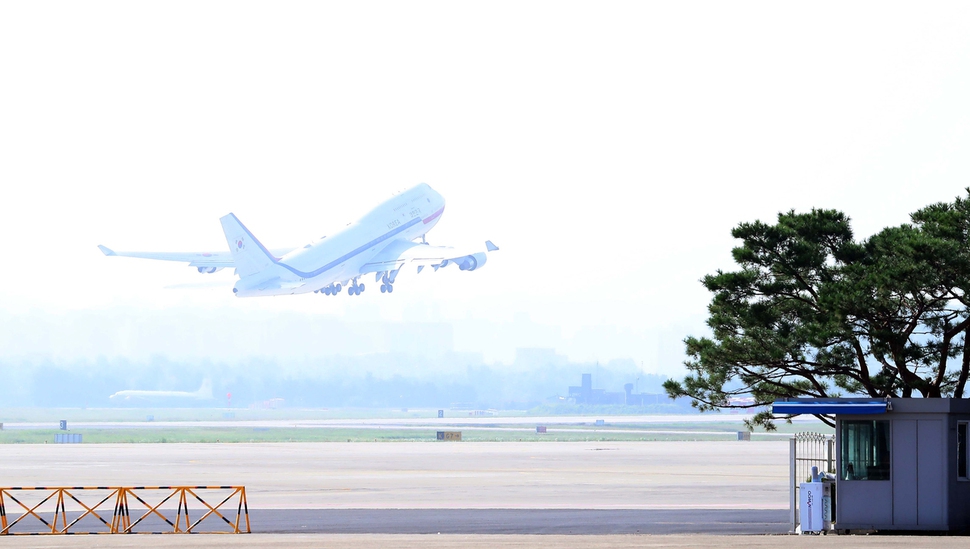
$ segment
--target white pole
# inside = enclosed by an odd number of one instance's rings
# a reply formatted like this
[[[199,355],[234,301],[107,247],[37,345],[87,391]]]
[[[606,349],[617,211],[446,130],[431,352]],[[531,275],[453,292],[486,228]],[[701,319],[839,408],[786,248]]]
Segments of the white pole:
[[[827,472],[836,473],[834,465],[834,447],[835,443],[834,439],[827,439]]]
[[[790,519],[791,527],[790,534],[795,534],[798,525],[797,518],[796,469],[796,460],[797,450],[796,437],[790,438]]]

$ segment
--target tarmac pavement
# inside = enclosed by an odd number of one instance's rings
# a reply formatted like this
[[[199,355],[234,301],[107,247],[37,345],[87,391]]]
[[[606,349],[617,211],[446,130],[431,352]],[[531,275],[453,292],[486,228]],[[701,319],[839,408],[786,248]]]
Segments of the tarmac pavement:
[[[41,536],[3,539],[2,546],[14,548],[82,548],[131,549],[149,548],[173,549],[186,547],[248,549],[316,549],[325,547],[329,549],[492,549],[499,547],[510,549],[623,549],[627,548],[650,549],[668,548],[675,549],[701,548],[738,549],[872,549],[880,548],[891,549],[964,549],[968,540],[964,537],[906,536],[855,536],[691,535],[466,535],[359,535],[290,534],[286,535],[255,534],[232,536],[225,535],[193,536],[188,540],[182,536]]]
[[[156,485],[246,485],[254,535],[146,536],[36,536],[3,538],[4,547],[210,547],[257,548],[267,547],[390,548],[458,548],[511,547],[566,548],[674,547],[775,548],[932,547],[942,549],[966,546],[966,538],[905,536],[787,536],[787,441],[722,442],[456,443],[366,443],[22,445],[0,445],[0,486]]]
[[[539,534],[543,535],[694,534],[784,534],[788,532],[788,512],[784,510],[691,509],[661,510],[519,509],[405,509],[385,510],[363,509],[341,509],[337,510],[258,510],[251,513],[255,533],[394,534]]]

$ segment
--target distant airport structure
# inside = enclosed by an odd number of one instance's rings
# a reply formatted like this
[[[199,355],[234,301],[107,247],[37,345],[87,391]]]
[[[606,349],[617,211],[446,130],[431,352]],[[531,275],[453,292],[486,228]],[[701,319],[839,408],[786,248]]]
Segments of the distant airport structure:
[[[592,384],[592,373],[583,373],[581,380],[581,385],[568,387],[569,398],[574,404],[597,405],[611,405],[644,406],[655,404],[663,404],[673,402],[666,395],[634,392],[634,383],[628,383],[624,385],[624,392],[610,392],[603,389],[593,389]]]
[[[123,390],[112,394],[109,398],[114,400],[118,399],[129,400],[134,399],[151,400],[174,399],[209,400],[213,399],[212,386],[210,379],[204,379],[198,390],[193,392],[183,391],[147,390]]]
[[[461,271],[474,271],[486,263],[488,253],[499,249],[488,240],[482,248],[459,248],[428,245],[425,236],[439,221],[445,206],[444,198],[429,186],[423,183],[395,195],[376,207],[357,221],[349,224],[335,234],[321,237],[299,248],[283,250],[269,250],[231,213],[220,219],[230,252],[178,253],[148,252],[116,252],[99,244],[99,249],[106,255],[184,262],[197,269],[199,273],[212,273],[231,266],[239,278],[232,290],[237,297],[273,296],[312,293],[336,296],[345,286],[349,295],[361,295],[366,285],[358,279],[373,273],[383,293],[392,293],[399,270],[408,265],[416,267],[418,274],[428,266],[435,270],[455,264]]]

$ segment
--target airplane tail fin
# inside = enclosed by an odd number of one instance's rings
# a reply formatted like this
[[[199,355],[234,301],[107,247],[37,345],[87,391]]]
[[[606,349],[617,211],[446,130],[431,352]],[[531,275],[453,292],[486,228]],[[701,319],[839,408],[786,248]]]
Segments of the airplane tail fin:
[[[241,277],[251,276],[267,269],[274,265],[278,261],[237,218],[234,214],[230,213],[220,219],[233,259],[237,274]]]
[[[210,378],[204,378],[199,389],[196,393],[199,398],[210,399],[212,398],[212,384]]]

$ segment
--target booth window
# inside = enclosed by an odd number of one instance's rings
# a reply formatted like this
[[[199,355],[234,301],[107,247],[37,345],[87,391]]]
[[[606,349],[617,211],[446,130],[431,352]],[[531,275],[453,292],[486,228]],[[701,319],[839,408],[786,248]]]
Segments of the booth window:
[[[961,480],[970,480],[970,476],[968,476],[968,457],[967,438],[968,422],[958,422],[957,457],[958,461],[957,465],[958,477]]]
[[[842,421],[840,442],[841,448],[841,478],[848,480],[890,480],[890,421]]]

